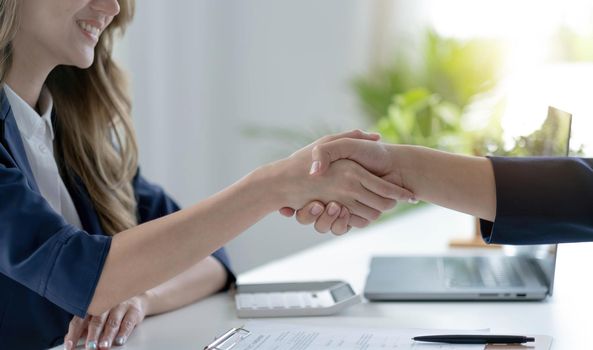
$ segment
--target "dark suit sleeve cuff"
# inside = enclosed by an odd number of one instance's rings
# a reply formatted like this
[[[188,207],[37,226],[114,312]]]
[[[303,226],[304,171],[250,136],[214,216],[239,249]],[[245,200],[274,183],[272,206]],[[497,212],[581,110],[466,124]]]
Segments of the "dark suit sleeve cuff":
[[[593,241],[593,207],[589,204],[593,202],[593,161],[589,159],[562,157],[491,157],[496,186],[496,214],[494,223],[482,219],[480,223],[482,236],[487,243],[510,244],[543,244],[584,241]]]
[[[494,223],[490,221],[482,219],[480,219],[480,228],[482,237],[485,242],[489,244],[492,243],[491,238],[493,230]]]

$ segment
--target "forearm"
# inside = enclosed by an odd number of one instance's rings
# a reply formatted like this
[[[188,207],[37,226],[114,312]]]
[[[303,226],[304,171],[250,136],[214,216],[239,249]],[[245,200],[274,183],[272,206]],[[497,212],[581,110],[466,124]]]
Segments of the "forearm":
[[[113,238],[110,251],[107,258],[93,298],[88,310],[91,315],[100,314],[119,303],[165,282],[184,272],[269,213],[279,208],[273,197],[275,188],[266,182],[270,179],[261,171],[256,171],[231,186],[196,205],[156,220],[135,227],[118,234]]]
[[[145,295],[147,302],[147,316],[154,315],[174,310],[192,303],[218,291],[224,286],[227,278],[227,272],[220,262],[213,257],[209,256],[172,279],[146,292]]]
[[[391,153],[393,166],[397,168],[401,175],[404,186],[415,193],[417,199],[426,201],[488,220],[493,221],[496,215],[496,192],[494,175],[491,162],[486,158],[459,155],[416,146],[400,145],[392,145]]]

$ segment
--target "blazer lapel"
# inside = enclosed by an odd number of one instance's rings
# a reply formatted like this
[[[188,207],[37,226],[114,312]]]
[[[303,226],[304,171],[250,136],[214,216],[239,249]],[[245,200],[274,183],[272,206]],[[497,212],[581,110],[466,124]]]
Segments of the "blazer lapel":
[[[0,88],[0,141],[10,153],[18,167],[24,174],[33,190],[39,193],[38,186],[34,178],[14,116],[4,90]],[[84,230],[91,234],[104,234],[98,217],[86,188],[79,177],[76,175],[73,181],[64,180],[80,219]],[[52,115],[53,122],[55,123],[55,115]]]
[[[91,234],[105,234],[102,228],[99,217],[93,204],[89,193],[81,178],[75,173],[62,168],[62,171],[70,175],[63,175],[62,178],[75,207],[84,230]],[[62,137],[61,130],[58,126],[59,121],[54,110],[52,114],[51,118],[54,129],[55,137],[58,141]],[[55,143],[54,148],[59,155],[60,153],[60,158],[63,157],[63,153],[59,143]]]
[[[37,192],[39,192],[38,187],[33,175],[18,128],[16,121],[3,88],[0,91],[0,124],[2,124],[2,131],[1,140],[19,168],[26,177],[31,187]]]

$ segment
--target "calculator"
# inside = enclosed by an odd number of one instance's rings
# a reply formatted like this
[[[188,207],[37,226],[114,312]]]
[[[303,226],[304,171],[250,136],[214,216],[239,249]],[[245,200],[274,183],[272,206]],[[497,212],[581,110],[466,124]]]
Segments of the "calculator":
[[[319,282],[273,283],[239,285],[236,290],[235,299],[238,318],[279,317],[321,316],[334,314],[350,306],[361,302],[361,297],[353,291],[350,285],[343,281],[325,281]]]

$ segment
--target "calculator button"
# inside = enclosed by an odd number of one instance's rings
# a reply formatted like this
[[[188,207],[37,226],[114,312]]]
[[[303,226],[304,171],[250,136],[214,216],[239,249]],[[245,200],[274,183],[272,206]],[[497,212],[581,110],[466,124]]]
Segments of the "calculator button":
[[[271,308],[280,309],[285,308],[284,299],[282,293],[271,293],[269,297],[269,303]]]
[[[303,304],[301,299],[301,295],[297,293],[287,293],[285,296],[285,302],[287,307],[292,308],[302,308]]]
[[[242,294],[236,299],[239,305],[239,307],[244,308],[251,308],[253,303],[253,299],[251,295],[247,294]]]
[[[255,297],[255,307],[256,307],[260,309],[265,309],[270,308],[268,297],[268,295],[264,294],[256,294]]]

